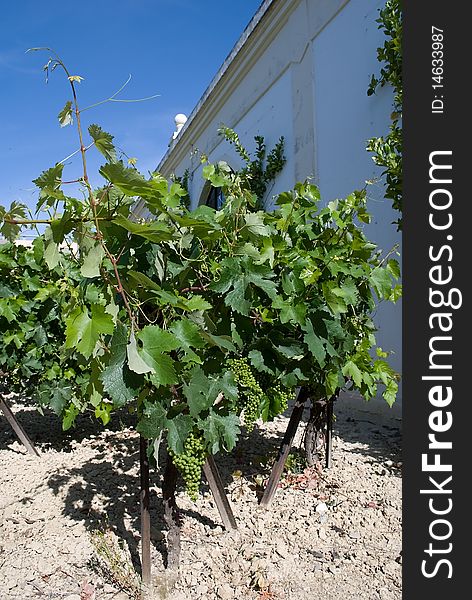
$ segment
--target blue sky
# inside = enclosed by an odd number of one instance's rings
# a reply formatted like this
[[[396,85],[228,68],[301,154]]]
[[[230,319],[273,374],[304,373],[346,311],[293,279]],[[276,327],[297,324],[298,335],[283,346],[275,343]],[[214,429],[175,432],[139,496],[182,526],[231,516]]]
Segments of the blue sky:
[[[115,142],[130,156],[138,158],[137,167],[144,172],[155,167],[164,153],[174,129],[175,113],[190,113],[259,6],[262,0],[83,0],[79,2],[18,0],[2,4],[0,29],[0,204],[8,205],[14,199],[33,207],[38,197],[31,180],[78,148],[76,129],[71,127],[60,128],[57,116],[70,96],[69,84],[59,69],[52,73],[47,85],[42,68],[49,58],[48,52],[24,53],[30,47],[49,46],[59,54],[71,73],[85,78],[79,85],[79,103],[82,108],[111,96],[131,75],[132,79],[118,98],[133,99],[159,94],[158,98],[140,103],[107,103],[83,113],[84,126],[95,122],[115,136]],[[64,175],[72,180],[81,175],[77,157],[67,164]],[[102,163],[101,157],[93,158],[90,150],[91,169]]]

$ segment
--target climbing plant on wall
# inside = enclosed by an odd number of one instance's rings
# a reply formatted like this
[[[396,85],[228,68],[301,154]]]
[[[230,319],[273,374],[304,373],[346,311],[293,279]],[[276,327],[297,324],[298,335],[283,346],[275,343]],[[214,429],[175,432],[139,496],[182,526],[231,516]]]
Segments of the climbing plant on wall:
[[[384,45],[377,50],[377,57],[382,66],[378,76],[373,75],[368,89],[368,95],[374,94],[379,87],[390,85],[394,90],[393,108],[389,133],[384,136],[376,137],[369,140],[367,150],[373,153],[373,159],[376,164],[384,168],[383,174],[386,179],[385,197],[391,200],[393,208],[399,211],[400,215],[397,222],[398,229],[401,229],[402,220],[401,216],[402,208],[402,144],[403,140],[402,129],[403,82],[402,75],[402,11],[401,0],[388,0],[383,8],[377,21],[386,38]]]

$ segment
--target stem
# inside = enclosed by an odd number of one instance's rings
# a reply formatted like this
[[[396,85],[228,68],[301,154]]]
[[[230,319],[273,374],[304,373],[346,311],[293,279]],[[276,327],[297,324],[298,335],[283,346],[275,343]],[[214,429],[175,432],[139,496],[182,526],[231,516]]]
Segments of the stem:
[[[135,318],[130,306],[118,271],[116,258],[111,254],[103,240],[103,236],[101,232],[99,223],[100,219],[97,215],[97,202],[94,196],[88,177],[86,155],[86,147],[84,146],[82,128],[80,117],[80,113],[74,81],[70,79],[70,75],[67,69],[59,58],[59,63],[64,70],[68,78],[72,91],[74,106],[77,122],[77,129],[79,138],[83,169],[83,180],[88,191],[89,201],[92,211],[95,224],[97,238],[107,256],[112,263],[117,283],[116,290],[122,297],[132,325],[136,325]]]
[[[180,292],[181,294],[186,292],[193,291],[205,291],[208,289],[208,285],[204,286],[204,285],[200,286],[192,286],[185,288],[183,288]]]
[[[75,151],[60,161],[58,162],[61,163],[65,163],[66,161],[74,156],[81,151],[80,148],[79,149]],[[94,144],[96,142],[93,142],[84,148],[87,150],[91,148]]]
[[[5,218],[4,222],[11,224],[21,225],[36,224],[50,224],[56,219],[11,219]],[[113,220],[113,217],[100,217],[96,217],[87,219],[81,218],[70,218],[71,221],[83,223],[88,222],[105,221],[109,221]]]
[[[121,279],[118,271],[117,264],[117,260],[114,255],[111,254],[103,241],[104,240],[100,240],[101,245],[112,264],[117,282],[116,290],[122,297],[132,325],[136,326],[137,324],[133,313],[129,304],[126,292],[123,287]]]

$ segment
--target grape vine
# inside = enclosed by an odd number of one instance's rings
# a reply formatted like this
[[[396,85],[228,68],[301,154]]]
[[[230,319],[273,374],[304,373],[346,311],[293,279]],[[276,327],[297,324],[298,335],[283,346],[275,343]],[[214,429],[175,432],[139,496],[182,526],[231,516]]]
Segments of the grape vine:
[[[318,188],[306,180],[277,196],[273,212],[261,210],[247,173],[235,173],[223,162],[212,164],[202,157],[202,177],[224,193],[226,200],[220,211],[203,205],[191,211],[186,205],[187,192],[178,181],[169,181],[157,172],[145,177],[133,166],[118,159],[112,136],[93,123],[85,127],[78,100],[77,76],[72,76],[55,53],[47,64],[65,72],[72,94],[59,116],[59,124],[66,126],[74,112],[81,171],[65,174],[75,166],[56,163],[34,180],[39,195],[34,219],[26,218],[27,210],[19,204],[0,210],[0,232],[13,241],[18,232],[41,222],[45,227],[21,262],[7,253],[21,253],[9,244],[0,273],[0,349],[0,371],[8,372],[11,386],[22,367],[32,366],[23,357],[33,357],[35,377],[48,373],[42,389],[42,400],[62,416],[64,429],[72,426],[77,415],[91,410],[105,425],[113,412],[129,406],[138,414],[137,431],[148,440],[167,436],[167,446],[191,496],[195,497],[205,455],[234,450],[242,421],[250,431],[258,419],[269,420],[284,410],[295,387],[309,384],[327,398],[340,388],[357,389],[367,400],[381,391],[389,405],[396,399],[398,377],[386,361],[387,353],[377,347],[372,314],[380,301],[394,301],[401,295],[395,249],[385,257],[367,237],[365,225],[370,222],[365,190],[356,191],[345,198],[322,205]],[[93,189],[86,159],[90,150],[101,153],[104,163],[99,170],[102,185]],[[143,200],[146,218],[138,220],[134,212],[137,197]],[[46,345],[35,339],[34,327],[45,325]],[[282,165],[282,143],[270,163],[274,168]],[[81,188],[77,197],[68,195],[70,180]],[[48,321],[40,304],[45,301],[52,319]],[[46,329],[55,326],[56,337]]]

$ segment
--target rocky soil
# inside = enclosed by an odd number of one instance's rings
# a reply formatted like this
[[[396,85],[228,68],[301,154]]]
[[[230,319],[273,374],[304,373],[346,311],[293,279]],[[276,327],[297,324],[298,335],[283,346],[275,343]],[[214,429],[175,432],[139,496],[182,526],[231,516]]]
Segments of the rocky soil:
[[[288,421],[286,414],[242,439],[235,455],[216,458],[239,526],[236,531],[225,531],[211,495],[205,483],[199,500],[193,504],[181,490],[177,499],[183,515],[180,579],[175,583],[164,568],[166,557],[166,529],[163,522],[159,471],[152,472],[152,534],[153,590],[148,596],[171,600],[230,600],[243,598],[265,600],[306,600],[318,597],[327,600],[396,600],[401,598],[401,423],[398,410],[373,412],[371,406],[346,397],[336,403],[332,469],[302,470],[296,453],[269,510],[260,507],[257,500]],[[0,599],[5,600],[135,600],[140,597],[135,569],[139,571],[139,501],[138,440],[127,417],[116,417],[105,431],[85,417],[74,431],[63,433],[55,415],[41,415],[25,403],[11,397],[12,408],[41,454],[40,459],[26,453],[0,411]],[[295,443],[299,445],[303,430],[301,426]]]

